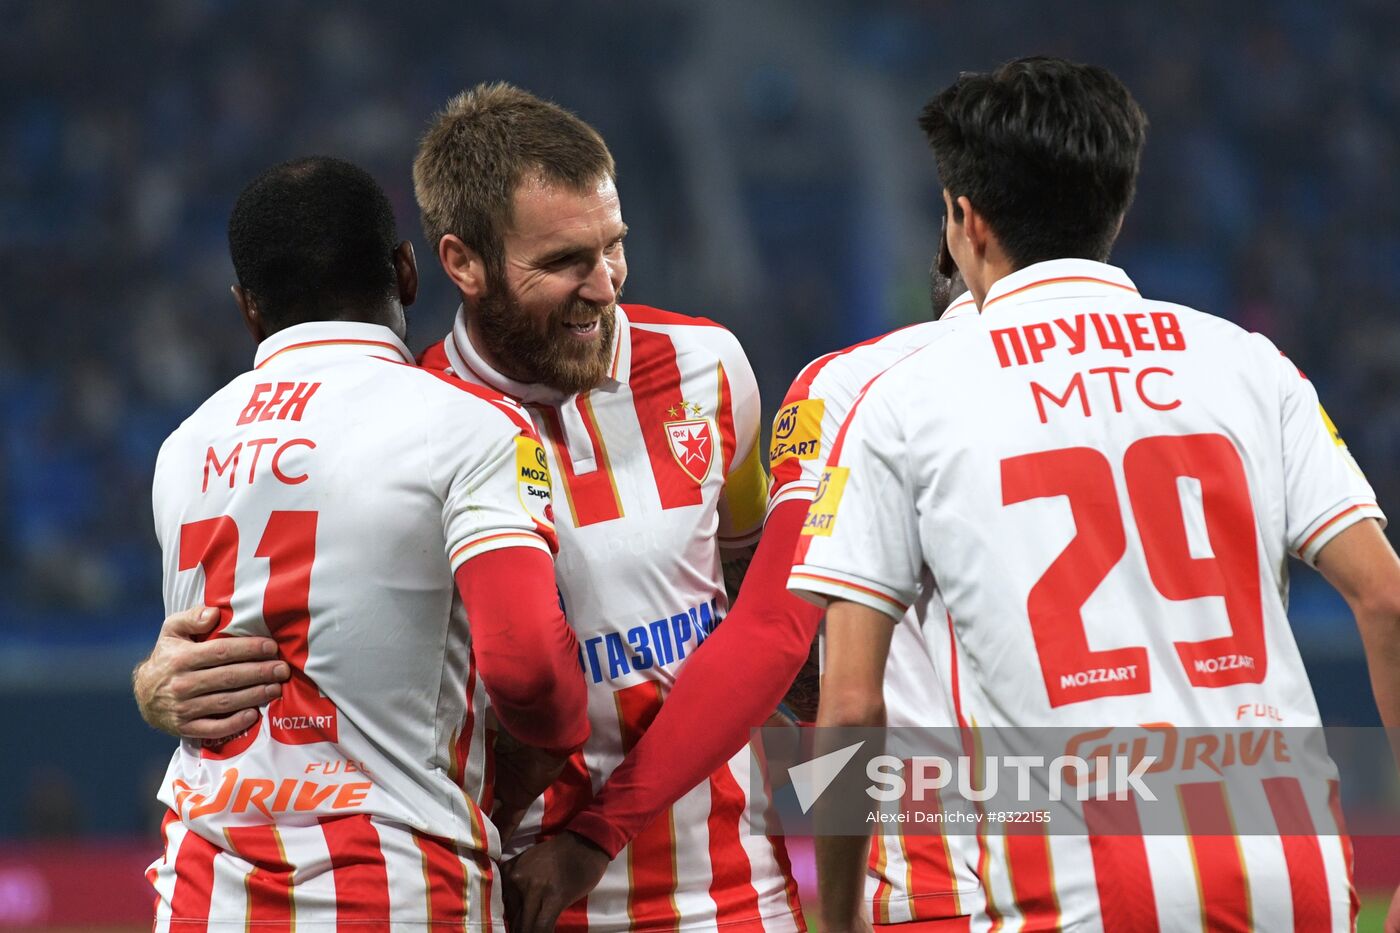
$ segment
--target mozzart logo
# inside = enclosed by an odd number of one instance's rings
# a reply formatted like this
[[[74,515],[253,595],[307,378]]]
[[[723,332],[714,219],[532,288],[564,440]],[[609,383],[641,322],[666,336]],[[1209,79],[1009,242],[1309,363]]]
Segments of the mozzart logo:
[[[1066,754],[1048,760],[1042,755],[1025,755],[945,758],[941,756],[918,756],[907,760],[891,755],[875,755],[866,760],[865,775],[870,782],[864,793],[872,800],[882,802],[906,800],[918,803],[936,800],[935,795],[951,788],[962,799],[983,803],[1012,789],[1017,802],[1031,802],[1033,781],[1047,788],[1049,801],[1126,800],[1131,795],[1149,802],[1158,798],[1142,780],[1158,760],[1154,757],[1101,756],[1091,759]],[[802,814],[809,813],[819,797],[828,789],[865,744],[863,740],[787,769]]]

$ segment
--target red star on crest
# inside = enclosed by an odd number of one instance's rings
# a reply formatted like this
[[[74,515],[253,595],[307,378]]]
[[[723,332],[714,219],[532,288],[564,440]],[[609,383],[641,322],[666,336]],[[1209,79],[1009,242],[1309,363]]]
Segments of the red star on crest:
[[[708,441],[706,436],[695,434],[690,434],[687,439],[678,441],[684,450],[684,459],[687,464],[692,460],[698,460],[703,464],[706,460],[705,446]]]

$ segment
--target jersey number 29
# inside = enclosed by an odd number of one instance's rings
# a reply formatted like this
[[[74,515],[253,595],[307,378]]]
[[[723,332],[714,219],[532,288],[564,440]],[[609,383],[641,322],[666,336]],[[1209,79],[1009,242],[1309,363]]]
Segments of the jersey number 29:
[[[1267,664],[1255,519],[1243,462],[1233,444],[1220,434],[1147,437],[1131,444],[1124,455],[1123,473],[1152,586],[1166,599],[1178,601],[1221,596],[1231,629],[1227,636],[1173,643],[1190,684],[1199,688],[1263,682]],[[1007,458],[1000,463],[1004,506],[1045,497],[1067,497],[1076,529],[1075,536],[1030,589],[1027,606],[1030,624],[1052,708],[1101,697],[1147,693],[1151,689],[1147,647],[1135,645],[1099,651],[1089,648],[1081,609],[1126,551],[1125,528],[1110,461],[1097,449],[1076,446]],[[1210,556],[1193,556],[1178,480],[1186,476],[1198,481]]]

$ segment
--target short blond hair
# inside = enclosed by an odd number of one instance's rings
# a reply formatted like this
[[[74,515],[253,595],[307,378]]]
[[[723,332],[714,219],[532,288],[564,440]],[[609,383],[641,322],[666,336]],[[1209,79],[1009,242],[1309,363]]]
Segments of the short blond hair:
[[[435,254],[442,235],[453,234],[481,254],[493,279],[504,269],[503,236],[512,219],[512,197],[521,182],[536,174],[546,182],[581,191],[590,189],[605,177],[616,180],[613,158],[599,133],[573,113],[505,82],[482,83],[453,97],[434,117],[419,144],[413,167],[414,189],[428,246]]]

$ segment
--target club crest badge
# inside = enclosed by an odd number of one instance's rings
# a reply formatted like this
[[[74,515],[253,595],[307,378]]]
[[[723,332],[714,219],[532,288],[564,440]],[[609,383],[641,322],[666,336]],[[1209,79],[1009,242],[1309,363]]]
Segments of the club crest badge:
[[[703,483],[710,470],[714,454],[714,439],[710,421],[706,419],[667,421],[664,426],[671,452],[682,469],[698,483]]]

